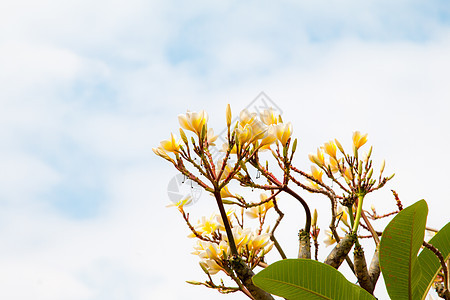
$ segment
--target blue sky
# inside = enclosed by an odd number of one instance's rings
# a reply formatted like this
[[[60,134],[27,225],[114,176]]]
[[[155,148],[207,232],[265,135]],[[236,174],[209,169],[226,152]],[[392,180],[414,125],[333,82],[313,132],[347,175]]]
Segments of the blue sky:
[[[387,160],[387,170],[398,174],[385,193],[370,201],[381,206],[390,204],[388,190],[394,187],[408,204],[425,197],[430,206],[430,226],[439,227],[448,222],[449,197],[445,192],[450,164],[446,157],[450,144],[448,139],[450,102],[448,80],[450,73],[450,5],[445,1],[313,1],[250,2],[228,1],[219,4],[194,0],[188,5],[181,1],[21,1],[6,1],[0,5],[0,205],[0,298],[12,299],[165,299],[224,298],[211,291],[186,285],[183,280],[202,280],[203,275],[191,253],[192,241],[187,239],[187,229],[175,211],[165,208],[168,201],[166,186],[176,173],[150,150],[178,128],[177,115],[187,110],[206,109],[210,116],[210,125],[218,132],[223,128],[225,103],[231,103],[235,115],[264,90],[283,111],[283,118],[293,123],[295,136],[299,138],[298,165],[309,169],[307,154],[327,140],[334,137],[349,141],[353,129],[368,132],[376,157]],[[204,194],[192,211],[192,215],[210,214],[214,208]],[[287,221],[285,243],[291,243],[289,226],[296,228],[293,219]]]

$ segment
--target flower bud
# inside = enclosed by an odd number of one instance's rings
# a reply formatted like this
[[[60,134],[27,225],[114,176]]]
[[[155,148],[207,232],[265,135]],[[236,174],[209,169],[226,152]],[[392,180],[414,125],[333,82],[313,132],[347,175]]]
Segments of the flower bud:
[[[230,127],[231,123],[232,116],[230,104],[227,104],[226,111],[226,117],[227,127]]]
[[[318,214],[317,209],[315,209],[313,214],[312,221],[312,225],[314,228],[317,224]]]

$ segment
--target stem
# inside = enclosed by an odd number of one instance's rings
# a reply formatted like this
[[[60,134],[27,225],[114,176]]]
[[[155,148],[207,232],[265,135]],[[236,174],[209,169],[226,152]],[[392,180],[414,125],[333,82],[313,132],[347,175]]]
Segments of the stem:
[[[281,221],[284,216],[284,214],[278,207],[276,200],[274,200],[274,207],[279,216],[277,219],[275,224],[270,234],[271,239],[274,243],[275,246],[279,253],[283,260],[287,258],[284,252],[274,235],[274,233]]]
[[[309,207],[303,198],[302,198],[296,193],[288,187],[286,186],[285,185],[282,189],[289,194],[298,200],[302,205],[305,211],[306,215],[306,221],[304,231],[309,233],[311,228],[311,213]]]
[[[355,234],[356,234],[359,224],[362,212],[362,207],[363,203],[364,195],[358,195],[358,205],[356,214],[353,226],[352,233]]]
[[[370,222],[364,212],[363,213],[363,210],[361,214],[368,228],[371,233],[374,240],[377,246],[380,242],[380,240],[378,236],[378,235],[372,226]]]
[[[441,252],[435,247],[431,244],[428,243],[424,241],[423,244],[426,248],[430,250],[436,255],[440,262],[441,266],[443,270],[444,276],[444,284],[445,288],[448,292],[449,288],[448,283],[448,272],[444,257],[443,256]]]
[[[222,220],[227,234],[229,246],[230,246],[231,254],[234,256],[238,256],[238,252],[237,249],[231,229],[231,227],[223,205],[220,193],[220,190],[214,190],[214,195],[216,199],[217,205],[218,205]]]

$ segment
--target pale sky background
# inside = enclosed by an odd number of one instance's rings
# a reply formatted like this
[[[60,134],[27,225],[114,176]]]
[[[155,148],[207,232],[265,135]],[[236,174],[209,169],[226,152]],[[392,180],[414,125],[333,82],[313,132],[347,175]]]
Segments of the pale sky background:
[[[205,280],[197,259],[191,254],[193,241],[186,238],[189,231],[175,209],[168,208],[167,183],[177,172],[150,150],[178,129],[177,115],[188,110],[206,110],[210,117],[210,126],[218,132],[224,128],[226,103],[230,103],[235,116],[263,90],[282,110],[284,120],[292,122],[299,145],[295,161],[302,169],[309,170],[307,155],[328,139],[339,138],[348,148],[354,129],[369,133],[369,144],[374,145],[375,167],[386,159],[386,172],[397,174],[384,190],[370,197],[366,205],[375,204],[381,213],[396,209],[389,189],[396,189],[405,206],[423,198],[429,203],[429,226],[440,228],[449,221],[450,83],[450,4],[446,1],[243,1],[153,1],[53,0],[36,1],[19,0],[0,2],[0,299],[68,300],[161,299],[247,299],[240,295],[224,296],[214,291],[185,284],[185,280]],[[296,234],[305,219],[294,199],[282,197],[280,206],[290,213],[297,210],[300,214],[287,216],[278,236],[290,258],[296,255]],[[319,208],[322,231],[328,226],[329,205],[327,199],[301,192],[314,208]],[[204,193],[201,198],[190,210],[193,220],[214,211],[213,199]],[[380,280],[377,291],[380,299],[387,299]],[[321,248],[321,258],[332,249]],[[272,262],[279,258],[272,252]]]

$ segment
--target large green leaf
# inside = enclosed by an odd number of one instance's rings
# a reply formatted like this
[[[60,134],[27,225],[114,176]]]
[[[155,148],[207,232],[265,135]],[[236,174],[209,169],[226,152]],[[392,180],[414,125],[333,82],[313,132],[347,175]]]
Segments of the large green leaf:
[[[418,258],[422,271],[422,276],[419,282],[418,287],[418,294],[422,296],[421,300],[425,298],[437,274],[441,267],[441,265],[436,255],[427,249],[423,249]],[[440,251],[446,261],[450,256],[450,221],[428,242]]]
[[[380,244],[380,264],[387,290],[392,299],[400,300],[404,299],[413,300],[421,299],[420,290],[418,286],[422,276],[422,270],[417,255],[420,248],[423,243],[428,209],[425,200],[421,200],[406,208],[394,217],[384,230]]]
[[[253,277],[254,284],[272,294],[280,296],[289,299],[312,299],[355,300],[374,300],[375,298],[366,291],[354,284],[350,282],[338,271],[334,268],[326,264],[314,260],[306,259],[287,259],[273,263]]]

